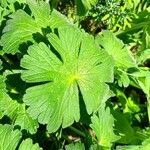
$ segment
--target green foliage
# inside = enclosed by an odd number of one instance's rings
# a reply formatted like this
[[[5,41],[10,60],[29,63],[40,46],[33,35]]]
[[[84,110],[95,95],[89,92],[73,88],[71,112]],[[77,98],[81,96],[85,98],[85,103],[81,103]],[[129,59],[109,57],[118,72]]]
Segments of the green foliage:
[[[91,9],[92,7],[93,6],[97,4],[98,0],[75,0],[75,3],[77,7],[77,14],[81,16],[84,16],[87,12],[87,11]]]
[[[110,113],[110,109],[108,108],[104,109],[106,108],[104,106],[100,108],[98,112],[98,116],[94,115],[91,118],[92,124],[90,125],[91,127],[95,132],[98,142],[98,144],[104,147],[110,147],[112,146],[112,142],[114,142],[118,140],[119,140],[120,137],[114,134],[113,130],[114,120],[113,116]]]
[[[34,1],[36,0],[30,1],[28,0],[27,3],[32,12],[32,16],[28,15],[25,11],[21,10],[16,11],[16,12],[9,16],[12,19],[8,20],[7,24],[4,29],[3,32],[4,33],[1,40],[1,44],[3,47],[3,51],[1,51],[1,54],[7,53],[11,53],[14,54],[17,52],[19,52],[19,46],[24,43],[28,41],[35,42],[33,34],[40,33],[41,35],[45,35],[44,34],[42,30],[43,28],[47,28],[49,26],[54,28],[58,26],[59,26],[60,23],[62,23],[61,14],[59,17],[58,15],[60,14],[55,11],[53,12],[51,13],[50,11],[50,6],[46,3],[41,1],[39,2]],[[59,20],[57,19],[53,20],[54,19],[56,15]],[[51,14],[51,16],[50,17],[50,12]]]
[[[12,126],[8,125],[0,125],[0,149],[5,150],[15,150],[20,143],[19,150],[29,149],[32,150],[43,150],[37,145],[39,144],[33,144],[31,139],[27,139],[20,144],[21,136],[22,138],[22,133],[18,130],[16,129],[15,131]]]
[[[81,150],[85,150],[85,149],[84,145],[80,142],[77,142],[72,144],[66,145],[65,149],[68,150],[78,150],[76,149]]]
[[[126,69],[132,67],[136,67],[136,63],[131,53],[122,42],[123,41],[121,41],[114,36],[110,31],[106,31],[102,32],[102,35],[98,36],[97,39],[99,45],[106,50],[109,54],[110,55],[114,58],[115,62],[115,64],[118,68],[122,68]],[[112,43],[110,44],[108,44],[108,43],[109,40],[109,43]]]
[[[148,150],[150,146],[150,142],[149,144],[150,140],[150,139],[146,139],[142,144],[143,145],[138,146],[140,145],[126,146],[118,147],[117,150]]]
[[[145,0],[129,0],[125,1],[113,0],[102,1],[92,0],[58,1],[50,0],[2,0],[0,3],[0,103],[0,150],[36,150],[45,149],[60,150],[64,149],[69,150],[129,150],[148,150],[150,146],[149,143],[150,130],[149,126],[150,122],[150,45],[149,10],[150,2]],[[71,22],[69,19],[73,20],[75,23]]]
[[[45,82],[50,81],[49,83],[43,84],[29,88],[26,92],[24,99],[25,103],[30,106],[28,110],[29,114],[35,119],[38,117],[39,122],[44,124],[48,124],[48,132],[54,132],[62,125],[63,128],[71,125],[74,121],[78,122],[80,117],[79,102],[79,93],[81,92],[88,114],[90,114],[96,110],[103,103],[107,100],[107,96],[109,89],[105,82],[112,82],[113,78],[113,61],[109,55],[94,45],[94,41],[93,37],[83,33],[73,28],[59,28],[58,32],[59,38],[56,34],[52,33],[48,35],[48,39],[52,45],[59,54],[61,58],[61,60],[43,43],[29,47],[28,54],[29,55],[25,55],[21,62],[21,66],[26,69],[22,73],[22,79],[28,82]],[[65,45],[67,41],[69,44]],[[39,67],[41,63],[43,65]],[[44,115],[47,113],[47,116]]]
[[[20,150],[26,150],[24,149],[33,150],[42,150],[42,147],[41,149],[37,143],[35,144],[34,145],[31,139],[27,139],[25,140],[20,144],[19,149]]]

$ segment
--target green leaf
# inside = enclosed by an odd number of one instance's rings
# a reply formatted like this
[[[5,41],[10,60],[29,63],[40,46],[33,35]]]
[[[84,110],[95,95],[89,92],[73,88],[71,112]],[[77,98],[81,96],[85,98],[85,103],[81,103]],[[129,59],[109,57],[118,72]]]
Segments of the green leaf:
[[[90,150],[110,150],[112,148],[104,147],[103,147],[97,144],[92,145],[90,146]]]
[[[131,145],[127,146],[117,146],[117,149],[115,150],[149,150],[150,146],[150,138],[147,139],[142,142],[142,145],[132,145],[130,146]]]
[[[115,126],[117,130],[121,136],[121,137],[118,141],[118,143],[125,144],[129,144],[135,141],[136,139],[135,132],[133,128],[131,127],[130,123],[124,114],[120,113],[122,112],[112,110],[112,112],[111,112],[113,115],[116,121],[115,122]]]
[[[91,8],[94,4],[95,6],[98,1],[99,0],[81,0],[84,6],[87,10],[91,9]]]
[[[41,1],[37,2],[36,0],[32,0],[31,2],[31,0],[27,0],[27,4],[28,4],[31,10],[32,14],[33,15],[35,19],[34,20],[35,22],[38,26],[39,27],[45,28],[46,27],[49,25],[50,15],[50,7],[48,3]]]
[[[7,23],[3,31],[4,35],[3,33],[1,40],[1,44],[3,47],[3,51],[2,49],[1,54],[8,53],[14,54],[18,52],[19,52],[19,46],[24,43],[28,41],[36,42],[35,41],[33,37],[33,34],[38,33],[39,33],[42,35],[46,34],[41,30],[48,27],[55,28],[59,26],[66,25],[71,25],[71,23],[62,15],[57,11],[56,10],[50,11],[50,7],[49,4],[43,1],[36,2],[35,0],[29,1],[31,0],[28,0],[27,3],[32,12],[31,16],[26,13],[25,11],[21,10],[19,10],[9,16],[10,18],[7,22]]]
[[[79,121],[80,117],[79,102],[79,93],[81,92],[88,114],[90,114],[98,109],[99,106],[107,100],[107,96],[109,92],[109,87],[105,82],[113,82],[113,61],[111,57],[104,51],[103,51],[96,46],[93,37],[87,34],[83,33],[79,31],[74,28],[60,28],[58,31],[59,36],[53,33],[48,36],[50,42],[56,50],[55,53],[47,46],[43,43],[36,44],[28,48],[28,55],[25,55],[21,61],[21,66],[27,70],[22,70],[22,79],[30,83],[40,83],[42,84],[40,85],[28,88],[24,97],[24,102],[29,105],[28,112],[34,119],[38,118],[39,123],[48,124],[47,128],[49,132],[53,132],[57,130],[62,124],[63,129],[64,128],[70,125],[75,121]],[[48,82],[46,83],[42,83],[43,82]]]
[[[15,54],[13,53],[19,52],[19,45],[23,43],[23,42],[32,41],[33,41],[33,33],[38,33],[36,32],[42,33],[41,28],[47,27],[47,24],[49,19],[48,15],[50,14],[50,9],[47,7],[49,7],[47,3],[43,2],[38,3],[33,0],[28,3],[30,8],[33,13],[35,20],[24,11],[23,10],[19,10],[14,13],[11,15],[10,16],[11,19],[7,21],[7,25],[5,27],[3,31],[4,35],[2,36],[1,43],[2,47],[3,45],[3,49],[2,53],[10,53]],[[45,13],[42,12],[45,11]],[[36,11],[37,10],[39,11]]]
[[[52,8],[57,8],[58,4],[60,0],[52,0],[50,1]]]
[[[22,131],[24,129],[30,132],[32,134],[36,133],[37,132],[38,124],[37,120],[32,119],[26,111],[25,106],[26,105],[22,105],[21,104],[20,109],[19,111],[15,113],[16,117],[14,120],[15,120],[14,125],[20,126]]]
[[[85,15],[86,12],[92,8],[92,6],[97,5],[95,4],[99,1],[97,0],[75,0],[75,2],[77,7],[77,11],[78,15]]]
[[[91,118],[92,124],[89,126],[95,131],[98,142],[99,145],[102,146],[107,147],[111,147],[113,142],[114,142],[120,139],[120,137],[114,134],[114,128],[113,130],[114,123],[114,119],[112,115],[110,113],[110,109],[108,108],[104,109],[106,108],[103,106],[99,109],[98,113],[98,117],[95,113]]]
[[[0,107],[1,117],[3,117],[5,115],[9,117],[12,121],[14,125],[21,126],[19,127],[23,130],[24,129],[28,131],[32,134],[37,132],[38,125],[37,121],[32,119],[27,113],[25,109],[25,105],[21,104],[20,104],[16,101],[11,99],[7,94],[3,93],[3,97],[4,98],[0,99]]]
[[[14,125],[20,126],[22,130],[24,129],[30,132],[31,134],[36,133],[38,126],[38,125],[37,121],[32,119],[27,113],[25,107],[25,105],[23,104],[18,103],[16,100],[12,100],[6,92],[7,92],[6,89],[5,84],[5,80],[3,76],[0,76],[0,118],[1,118],[6,115],[7,116],[10,118]]]
[[[133,80],[135,83],[136,84],[142,89],[145,94],[146,94],[147,98],[150,98],[150,71],[148,70],[143,70],[142,67],[139,71],[139,75],[141,75],[141,78],[140,76],[138,77],[139,76],[135,77],[137,76],[134,77],[134,73],[130,75],[133,75]],[[135,74],[136,75],[136,71]]]
[[[22,142],[19,147],[19,150],[42,150],[42,147],[41,149],[37,143],[35,144],[34,145],[31,139],[27,139],[23,141]]]
[[[105,49],[114,59],[115,61],[115,65],[118,67],[127,69],[128,68],[132,67],[136,67],[136,64],[134,59],[131,53],[125,46],[122,41],[115,37],[114,34],[109,31],[104,31],[103,30],[102,35],[96,37],[98,38],[96,39],[99,45]]]
[[[85,150],[84,144],[82,142],[81,144],[81,140],[80,142],[73,143],[65,146],[65,150]]]
[[[14,126],[8,125],[1,125],[0,123],[0,150],[16,150],[19,144],[20,144],[20,146],[19,145],[19,150],[42,150],[39,146],[38,144],[33,144],[32,140],[31,139],[27,139],[23,141],[22,141],[21,145],[20,143],[21,141],[22,135],[21,131],[17,130],[19,129],[14,130],[13,127]]]
[[[18,144],[19,143],[22,136],[21,132],[18,130],[13,130],[12,126],[8,125],[1,125],[0,123],[0,149],[3,150],[15,150]]]
[[[64,26],[68,26],[68,27],[72,26],[76,26],[69,20],[68,19],[68,18],[60,13],[60,12],[54,9],[53,10],[51,13],[50,17],[50,21],[49,26],[53,29]]]
[[[150,59],[150,49],[144,49],[146,50],[140,51],[137,55],[137,59],[139,63],[143,63],[147,60]]]
[[[115,76],[118,82],[118,84],[121,88],[123,86],[124,87],[128,87],[130,83],[130,80],[128,76],[127,72],[123,71],[123,70],[118,68],[115,73],[116,73],[116,76]]]
[[[128,146],[117,146],[117,149],[115,150],[140,150],[140,146],[136,145],[130,145]],[[146,150],[146,149],[145,148],[145,150]]]

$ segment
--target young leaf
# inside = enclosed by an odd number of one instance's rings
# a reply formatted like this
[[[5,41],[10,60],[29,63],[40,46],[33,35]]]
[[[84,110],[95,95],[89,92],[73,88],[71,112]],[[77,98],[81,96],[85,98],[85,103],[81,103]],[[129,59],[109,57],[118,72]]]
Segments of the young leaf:
[[[88,113],[90,114],[98,109],[99,106],[106,101],[109,90],[108,86],[105,82],[113,82],[113,61],[111,57],[104,51],[103,51],[96,46],[93,37],[87,34],[83,33],[79,31],[74,28],[61,28],[58,30],[59,36],[53,33],[48,36],[49,40],[55,49],[55,54],[43,43],[36,44],[30,47],[29,46],[28,55],[25,55],[21,62],[21,66],[27,70],[22,70],[22,79],[28,82],[33,83],[37,83],[39,82],[42,84],[40,85],[28,88],[24,97],[24,101],[29,107],[28,111],[32,118],[38,118],[39,122],[44,124],[48,124],[48,131],[53,132],[57,130],[62,124],[63,129],[64,128],[70,125],[75,121],[79,121],[80,117],[79,102],[79,95],[80,90]],[[46,81],[47,83],[41,83]]]
[[[22,142],[19,147],[19,150],[42,150],[42,147],[41,149],[37,143],[35,144],[34,145],[31,139],[27,139],[23,141]]]
[[[110,31],[104,31],[103,30],[102,35],[96,37],[98,38],[96,39],[99,45],[105,49],[114,59],[115,61],[115,65],[118,67],[127,69],[128,68],[132,67],[136,67],[136,64],[134,59],[131,53],[125,46],[122,41],[121,41],[114,36]]]
[[[118,141],[120,137],[114,134],[113,127],[114,123],[114,119],[112,115],[110,113],[110,109],[108,108],[105,109],[105,107],[101,107],[98,112],[98,116],[94,114],[91,119],[92,123],[91,125],[90,125],[93,130],[95,131],[98,142],[99,145],[102,146],[107,147],[111,147],[113,142]]]

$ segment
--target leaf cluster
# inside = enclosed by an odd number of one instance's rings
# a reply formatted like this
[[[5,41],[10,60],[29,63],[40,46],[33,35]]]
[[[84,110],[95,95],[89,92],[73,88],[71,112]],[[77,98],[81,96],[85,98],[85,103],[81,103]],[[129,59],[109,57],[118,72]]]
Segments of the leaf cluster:
[[[29,0],[2,0],[0,3],[0,28],[1,32],[0,36],[0,150],[39,150],[43,149],[88,150],[129,150],[149,150],[150,122],[150,88],[149,51],[149,3],[145,1],[141,4],[128,0],[130,5],[121,1],[109,1],[105,2],[93,0],[87,1],[75,0],[72,7],[76,7],[76,23],[72,21],[55,9],[61,6],[61,2],[57,1]],[[93,35],[83,28],[81,21],[89,11],[94,16],[95,14],[92,9],[92,6],[97,9],[105,8],[102,15],[113,15],[117,14],[109,11],[110,4],[117,13],[124,13],[126,8],[136,15],[129,27],[123,28],[123,24],[120,29],[115,28],[115,34],[113,27],[109,26],[98,34]],[[119,9],[118,5],[122,5],[122,10]],[[118,22],[113,22],[116,26]],[[81,6],[85,9],[82,11]],[[100,21],[104,21],[101,17]]]

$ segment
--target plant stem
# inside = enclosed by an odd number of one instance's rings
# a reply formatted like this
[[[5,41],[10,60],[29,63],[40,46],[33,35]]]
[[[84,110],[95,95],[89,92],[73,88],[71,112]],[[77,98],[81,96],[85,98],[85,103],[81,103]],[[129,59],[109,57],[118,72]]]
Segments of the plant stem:
[[[85,134],[81,131],[71,126],[68,128],[70,129],[79,135],[83,137],[85,137]]]

